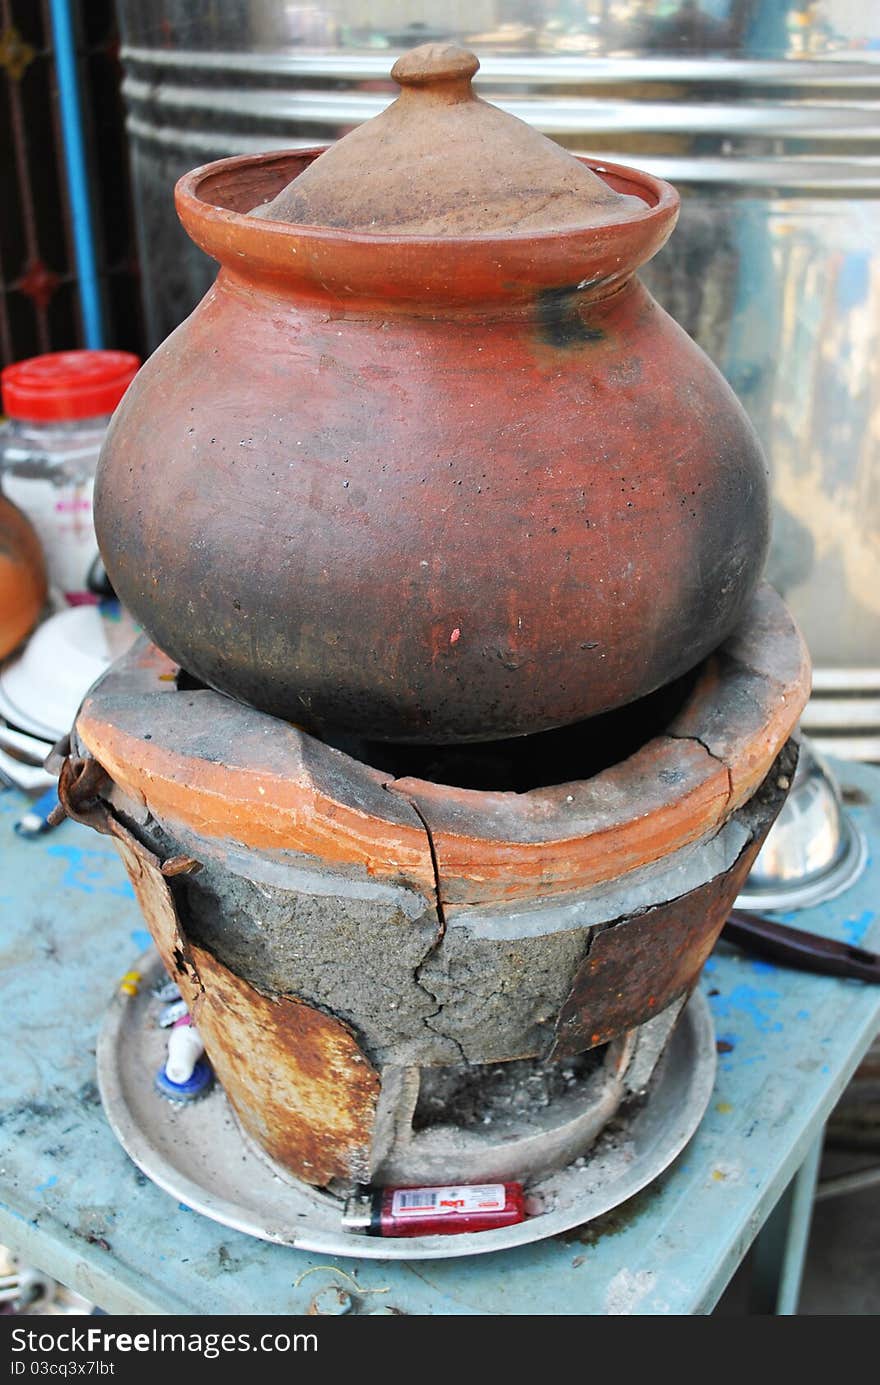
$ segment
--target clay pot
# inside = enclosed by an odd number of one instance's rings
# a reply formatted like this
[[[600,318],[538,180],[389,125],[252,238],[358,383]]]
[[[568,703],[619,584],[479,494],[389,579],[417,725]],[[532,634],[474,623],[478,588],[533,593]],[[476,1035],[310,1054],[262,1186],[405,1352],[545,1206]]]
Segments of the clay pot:
[[[36,532],[21,511],[7,499],[0,494],[0,660],[10,654],[32,630],[37,621],[47,596],[47,584],[43,554]]]
[[[222,267],[212,291],[142,369],[114,418],[101,458],[94,519],[113,587],[158,645],[198,680],[321,735],[355,730],[389,740],[450,742],[518,735],[566,724],[639,698],[697,664],[737,624],[760,576],[768,535],[767,481],[759,445],[741,406],[705,355],[650,297],[633,272],[663,245],[677,219],[678,197],[669,185],[638,171],[574,157],[472,95],[473,55],[433,48],[409,54],[394,70],[404,90],[394,106],[332,148],[225,159],[184,176],[176,190],[178,212],[187,231]]]

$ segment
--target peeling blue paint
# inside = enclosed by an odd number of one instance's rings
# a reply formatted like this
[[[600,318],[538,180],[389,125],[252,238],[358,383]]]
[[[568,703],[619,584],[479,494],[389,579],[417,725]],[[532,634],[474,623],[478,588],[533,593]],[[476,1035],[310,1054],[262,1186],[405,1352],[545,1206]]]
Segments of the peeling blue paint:
[[[109,880],[106,871],[107,854],[66,844],[52,844],[45,847],[46,854],[67,863],[61,882],[63,887],[91,894],[104,893],[131,900],[135,898],[132,887],[127,880],[121,883]]]
[[[21,1212],[11,1205],[4,1202],[0,1202],[0,1210],[3,1214],[27,1225],[31,1224],[31,1220],[21,1213]]]
[[[46,1181],[40,1184],[36,1185],[34,1190],[37,1192],[44,1192],[55,1186],[58,1182],[58,1177],[55,1175],[51,1175]]]
[[[776,1008],[781,998],[781,992],[767,987],[762,988],[743,983],[739,983],[728,994],[710,998],[713,1010],[718,1018],[731,1018],[738,1014],[745,1014],[761,1033],[777,1032],[784,1026],[778,1021],[773,1019],[769,1012]]]
[[[141,949],[145,950],[151,946],[152,940],[150,933],[144,929],[133,929],[130,934],[131,939],[134,944]]]

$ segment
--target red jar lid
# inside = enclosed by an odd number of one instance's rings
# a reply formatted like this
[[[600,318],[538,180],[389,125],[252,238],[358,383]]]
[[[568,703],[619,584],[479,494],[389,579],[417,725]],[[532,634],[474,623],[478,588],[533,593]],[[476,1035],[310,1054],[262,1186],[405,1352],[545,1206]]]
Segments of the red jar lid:
[[[110,350],[73,350],[41,355],[7,366],[0,375],[3,411],[10,417],[30,421],[76,420],[110,414],[119,402],[140,367],[140,359],[132,353]]]

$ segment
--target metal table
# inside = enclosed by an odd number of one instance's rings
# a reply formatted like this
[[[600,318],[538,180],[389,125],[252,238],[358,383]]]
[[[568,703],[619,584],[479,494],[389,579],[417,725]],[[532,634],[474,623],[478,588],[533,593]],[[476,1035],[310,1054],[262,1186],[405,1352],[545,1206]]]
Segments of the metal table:
[[[12,829],[26,802],[14,789],[0,792],[0,1008],[4,1021],[4,1078],[0,1095],[0,1241],[112,1313],[211,1314],[302,1314],[329,1285],[348,1293],[352,1312],[501,1315],[704,1314],[710,1312],[761,1227],[758,1286],[762,1311],[794,1312],[824,1122],[880,1024],[880,987],[786,971],[718,947],[702,981],[713,1009],[720,1049],[716,1091],[695,1139],[661,1179],[615,1212],[573,1233],[497,1255],[399,1265],[332,1260],[249,1239],[193,1213],[151,1184],[128,1160],[104,1120],[95,1082],[95,1043],[100,1021],[120,976],[150,941],[112,844],[71,822],[36,840],[21,840]],[[870,947],[879,945],[880,772],[862,765],[837,765],[850,810],[868,837],[872,857],[861,880],[838,900],[797,916],[798,925]]]

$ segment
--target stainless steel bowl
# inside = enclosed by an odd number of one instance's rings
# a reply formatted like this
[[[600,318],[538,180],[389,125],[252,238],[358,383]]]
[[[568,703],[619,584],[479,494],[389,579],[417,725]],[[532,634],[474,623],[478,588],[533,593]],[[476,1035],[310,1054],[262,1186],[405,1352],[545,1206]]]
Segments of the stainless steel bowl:
[[[791,791],[755,862],[736,904],[743,908],[764,910],[807,908],[842,894],[859,876],[867,861],[867,845],[861,832],[846,813],[838,787],[828,767],[806,739],[801,736],[799,760]]]

